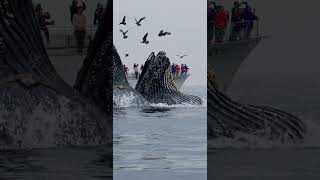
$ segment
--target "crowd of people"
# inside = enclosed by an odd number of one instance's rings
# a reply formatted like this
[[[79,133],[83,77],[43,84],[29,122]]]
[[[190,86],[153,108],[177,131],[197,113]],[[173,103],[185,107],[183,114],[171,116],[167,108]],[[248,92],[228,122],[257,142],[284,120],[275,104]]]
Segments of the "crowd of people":
[[[189,68],[186,64],[181,64],[181,66],[177,64],[174,64],[174,62],[171,66],[171,70],[173,75],[176,77],[184,76],[188,74]]]
[[[144,67],[144,66],[142,63],[139,69],[139,64],[135,63],[134,62],[133,68],[135,79],[138,79],[139,77],[140,72],[142,72]],[[125,75],[128,76],[128,73],[129,69],[124,63],[123,66],[125,71]]]
[[[174,62],[171,66],[171,70],[174,77],[186,76],[188,74],[189,68],[187,65],[188,64],[180,64],[182,65],[174,64]],[[139,69],[139,64],[135,63],[134,62],[133,69],[135,79],[138,79],[140,74],[143,70],[144,69],[144,65],[142,63]],[[123,67],[125,71],[125,75],[128,77],[129,68],[124,64],[123,63]]]
[[[227,28],[230,20],[231,22],[230,33],[229,37],[227,37],[230,41],[234,41],[249,38],[253,29],[254,23],[259,18],[255,14],[255,10],[251,8],[249,4],[245,2],[240,3],[239,1],[234,1],[231,14],[231,19],[229,13],[223,6],[216,5],[214,2],[208,3],[207,16],[207,24],[208,40],[209,44],[214,38],[216,43],[220,43],[224,41],[226,33]]]
[[[87,8],[86,3],[82,0],[72,0],[72,2],[70,6],[70,20],[74,30],[74,35],[77,42],[78,52],[82,53],[84,48],[87,31],[88,24],[87,23],[87,18],[84,12]],[[48,25],[52,25],[56,22],[55,21],[51,19],[49,12],[44,12],[42,7],[40,3],[35,6],[35,13],[41,29],[44,32],[47,42],[50,43],[50,35],[48,27]],[[102,3],[99,2],[94,13],[93,25],[97,25],[101,22],[103,15],[104,11],[104,7]]]

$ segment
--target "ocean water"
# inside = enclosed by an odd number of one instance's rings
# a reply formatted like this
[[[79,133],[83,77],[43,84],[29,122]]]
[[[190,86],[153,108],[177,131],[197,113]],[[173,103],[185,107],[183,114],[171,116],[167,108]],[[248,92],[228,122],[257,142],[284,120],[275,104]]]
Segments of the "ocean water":
[[[202,106],[183,105],[173,106],[163,105],[153,105],[143,108],[130,108],[130,107],[114,109],[114,117],[113,121],[114,129],[114,180],[127,180],[129,176],[133,180],[161,180],[165,179],[172,180],[207,180],[207,111],[206,105]],[[181,91],[187,93],[197,95],[206,100],[206,86],[191,86],[186,84]]]
[[[283,72],[281,73],[261,73],[241,74],[235,80],[228,93],[232,97],[242,102],[260,105],[270,106],[282,109],[292,113],[301,118],[307,124],[307,132],[305,140],[302,144],[285,144],[278,142],[271,142],[262,138],[258,138],[244,135],[233,139],[222,138],[208,142],[209,151],[208,156],[208,179],[225,180],[300,180],[304,179],[309,180],[316,180],[320,179],[320,121],[319,117],[320,113],[320,97],[319,99],[320,81],[316,78],[320,75],[317,71],[312,73],[308,72],[294,73]]]

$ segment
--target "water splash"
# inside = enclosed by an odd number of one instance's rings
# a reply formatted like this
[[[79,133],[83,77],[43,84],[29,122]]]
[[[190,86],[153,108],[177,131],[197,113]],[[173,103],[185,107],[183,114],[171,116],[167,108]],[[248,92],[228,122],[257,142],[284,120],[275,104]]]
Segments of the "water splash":
[[[81,108],[73,106],[70,100],[60,96],[55,102],[41,102],[30,109],[19,106],[13,110],[9,110],[4,107],[0,107],[0,147],[6,149],[29,148],[46,148],[63,146],[68,145],[98,145],[107,143],[112,138],[111,134],[108,134],[108,128],[102,135],[99,133],[97,123],[104,123],[97,117],[101,114],[92,107]],[[48,103],[55,107],[56,108],[48,107]]]

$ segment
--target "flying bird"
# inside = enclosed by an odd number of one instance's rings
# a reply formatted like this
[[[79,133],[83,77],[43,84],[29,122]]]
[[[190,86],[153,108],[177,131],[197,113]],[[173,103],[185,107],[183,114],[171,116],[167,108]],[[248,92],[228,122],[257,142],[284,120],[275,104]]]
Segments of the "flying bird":
[[[169,35],[173,34],[169,32],[164,32],[164,30],[161,30],[158,35],[160,37],[168,35]]]
[[[120,25],[126,25],[127,24],[126,21],[126,16],[124,16],[122,20],[122,22],[120,22]]]
[[[129,57],[129,54],[125,54],[125,57]]]
[[[126,39],[129,37],[126,35],[128,32],[128,30],[124,32],[121,28],[120,31],[123,35],[123,38]]]
[[[147,39],[148,33],[146,33],[143,38],[141,43],[148,44],[149,44],[149,40],[148,42]]]
[[[189,55],[178,55],[176,56],[180,57],[181,60],[183,58]]]
[[[147,18],[145,17],[143,17],[139,19],[139,21],[135,18],[136,25],[141,26],[141,22]]]

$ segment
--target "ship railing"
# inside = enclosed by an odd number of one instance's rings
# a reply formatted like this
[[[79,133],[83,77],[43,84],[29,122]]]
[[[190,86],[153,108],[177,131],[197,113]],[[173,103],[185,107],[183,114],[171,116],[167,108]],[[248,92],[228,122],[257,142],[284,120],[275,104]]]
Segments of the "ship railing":
[[[48,26],[49,33],[50,37],[50,42],[47,42],[43,31],[41,31],[43,39],[46,49],[52,50],[59,49],[65,49],[76,48],[77,44],[76,39],[74,34],[74,30],[72,26]],[[86,26],[86,35],[84,41],[85,39],[85,48],[89,47],[90,42],[94,37],[96,30],[97,30],[97,26]]]
[[[236,23],[230,22],[225,29],[225,33],[223,35],[222,41],[217,41],[217,38],[214,30],[213,35],[212,43],[215,44],[222,43],[230,41],[235,41],[246,40],[252,38],[256,38],[260,36],[259,25],[259,20],[255,20],[253,21],[244,21]]]

